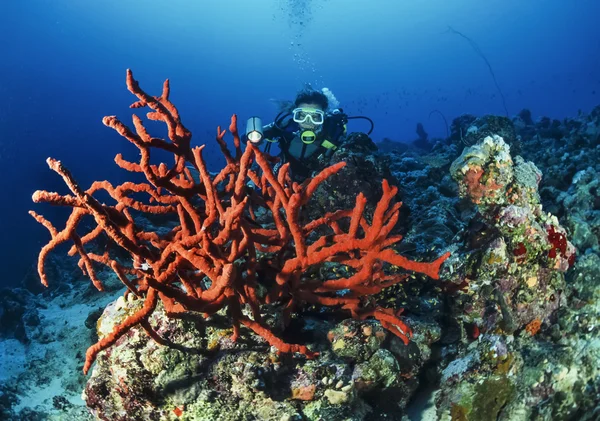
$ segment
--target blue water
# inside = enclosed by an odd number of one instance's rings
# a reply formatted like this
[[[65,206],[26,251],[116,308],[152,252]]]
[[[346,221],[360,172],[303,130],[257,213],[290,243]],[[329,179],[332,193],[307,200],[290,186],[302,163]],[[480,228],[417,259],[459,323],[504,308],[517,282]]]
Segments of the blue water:
[[[329,87],[350,115],[366,115],[376,121],[372,139],[415,140],[415,125],[421,121],[431,136],[445,136],[445,126],[438,114],[428,115],[436,108],[450,120],[463,113],[505,115],[505,108],[482,54],[492,67],[510,116],[527,107],[535,117],[543,115],[559,119],[588,111],[600,102],[600,3],[596,0],[411,0],[233,0],[123,1],[29,0],[3,3],[0,14],[0,184],[1,201],[0,286],[16,286],[34,263],[49,234],[26,213],[31,208],[52,218],[61,217],[61,212],[31,203],[31,195],[37,188],[67,193],[61,179],[44,164],[48,155],[63,161],[86,189],[96,178],[122,182],[128,175],[114,165],[113,158],[118,151],[136,157],[134,148],[100,122],[104,115],[117,115],[127,123],[132,113],[127,106],[135,99],[125,88],[125,70],[130,67],[145,90],[159,96],[164,78],[171,79],[171,98],[179,108],[185,125],[193,131],[196,144],[208,143],[206,155],[213,170],[222,165],[213,140],[217,125],[228,126],[231,113],[238,113],[241,120],[256,114],[268,122],[278,112],[273,100],[292,99],[306,81],[317,88]],[[475,44],[449,30],[449,26],[470,38]],[[358,121],[349,130],[367,130]],[[149,125],[159,135],[161,127]]]

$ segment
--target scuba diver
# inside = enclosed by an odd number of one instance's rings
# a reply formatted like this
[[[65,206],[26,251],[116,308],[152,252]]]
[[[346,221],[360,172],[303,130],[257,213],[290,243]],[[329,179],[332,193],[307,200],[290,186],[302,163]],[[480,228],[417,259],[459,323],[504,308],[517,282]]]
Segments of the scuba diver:
[[[336,149],[344,143],[347,123],[350,119],[360,118],[367,119],[371,124],[370,134],[373,129],[373,123],[371,119],[362,116],[350,117],[345,114],[341,108],[336,108],[328,112],[330,101],[327,95],[323,92],[307,88],[298,93],[293,104],[294,108],[290,111],[286,110],[279,113],[273,122],[263,127],[260,118],[252,117],[247,121],[246,138],[256,145],[266,141],[264,152],[270,153],[271,145],[277,142],[280,149],[281,164],[289,162],[291,176],[294,181],[302,181],[309,177],[313,171],[321,169],[319,162],[321,157],[330,158]],[[335,97],[331,98],[336,102]]]

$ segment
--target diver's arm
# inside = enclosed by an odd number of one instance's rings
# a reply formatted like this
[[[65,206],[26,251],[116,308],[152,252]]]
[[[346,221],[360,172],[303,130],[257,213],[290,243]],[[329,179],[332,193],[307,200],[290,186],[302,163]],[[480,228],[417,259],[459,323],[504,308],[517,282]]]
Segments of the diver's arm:
[[[262,129],[263,136],[263,140],[266,139],[270,139],[270,141],[277,141],[277,139],[283,135],[283,131],[275,125],[274,122],[267,125],[264,125]],[[245,132],[241,137],[242,143],[246,143],[247,139],[247,135]]]
[[[324,130],[327,138],[337,146],[339,146],[345,142],[345,138],[347,131],[346,125],[348,121],[347,115],[340,109],[336,109],[333,113],[331,113],[325,122]]]
[[[283,132],[279,127],[278,128],[274,122],[270,123],[270,124],[263,126],[263,138],[265,139],[269,139],[272,141],[282,136]]]

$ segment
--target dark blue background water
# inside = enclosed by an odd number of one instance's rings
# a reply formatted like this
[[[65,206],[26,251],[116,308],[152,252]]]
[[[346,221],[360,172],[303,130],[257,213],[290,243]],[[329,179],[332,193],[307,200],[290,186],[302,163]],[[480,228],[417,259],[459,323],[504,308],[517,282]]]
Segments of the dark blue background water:
[[[228,126],[230,114],[239,113],[241,120],[258,113],[266,122],[278,112],[272,99],[291,99],[306,81],[318,88],[329,87],[349,114],[366,114],[376,121],[373,139],[413,140],[416,122],[422,122],[433,137],[446,133],[440,117],[427,118],[432,108],[442,111],[449,120],[465,112],[504,114],[503,106],[484,61],[466,40],[447,30],[449,25],[472,38],[490,60],[512,115],[527,106],[535,116],[545,115],[558,118],[575,115],[580,109],[586,112],[600,102],[600,3],[596,0],[422,0],[316,0],[128,1],[29,0],[3,3],[0,15],[0,191],[2,195],[0,259],[0,285],[16,285],[35,261],[39,249],[48,239],[47,232],[26,213],[29,208],[57,218],[56,211],[31,203],[31,194],[36,188],[66,192],[61,180],[44,164],[48,155],[63,161],[86,189],[95,179],[124,180],[126,175],[113,164],[113,156],[120,151],[135,159],[135,149],[100,122],[104,115],[116,115],[129,123],[133,98],[125,88],[125,68],[131,68],[145,90],[158,96],[164,79],[171,78],[172,99],[179,108],[184,122],[193,132],[196,143],[206,143],[213,170],[221,164],[213,142],[216,125]],[[350,130],[367,129],[356,121]],[[162,134],[160,127],[149,125],[154,134]]]

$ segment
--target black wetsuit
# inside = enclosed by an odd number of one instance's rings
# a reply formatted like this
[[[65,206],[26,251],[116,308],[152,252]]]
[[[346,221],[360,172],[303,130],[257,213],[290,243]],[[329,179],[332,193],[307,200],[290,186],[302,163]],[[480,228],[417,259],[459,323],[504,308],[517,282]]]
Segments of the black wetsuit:
[[[316,135],[316,139],[311,143],[304,143],[300,137],[302,130],[299,125],[290,118],[283,117],[268,125],[263,127],[263,136],[268,142],[265,150],[269,153],[270,143],[277,142],[281,151],[280,156],[284,164],[289,162],[292,176],[295,181],[306,179],[312,172],[318,169],[316,163],[318,157],[322,155],[329,156],[342,142],[342,138],[346,131],[345,124],[347,122],[346,115],[342,113],[327,115],[320,131]]]

